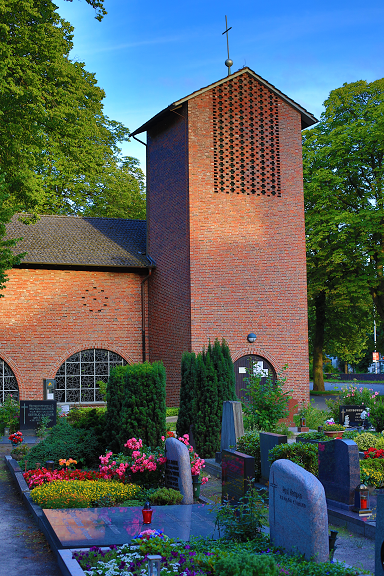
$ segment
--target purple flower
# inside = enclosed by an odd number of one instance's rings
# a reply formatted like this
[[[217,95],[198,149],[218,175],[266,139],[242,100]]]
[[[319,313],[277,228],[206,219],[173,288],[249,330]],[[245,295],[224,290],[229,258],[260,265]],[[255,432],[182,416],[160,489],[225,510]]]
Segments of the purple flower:
[[[126,562],[122,561],[120,565],[119,564],[119,569],[123,569],[126,565]]]

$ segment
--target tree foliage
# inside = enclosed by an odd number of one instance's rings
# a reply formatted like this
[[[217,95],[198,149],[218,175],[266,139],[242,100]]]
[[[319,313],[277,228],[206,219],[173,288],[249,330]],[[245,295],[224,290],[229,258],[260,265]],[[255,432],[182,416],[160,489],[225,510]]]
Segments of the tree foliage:
[[[333,354],[341,354],[347,362],[356,361],[363,355],[369,329],[372,325],[372,300],[381,319],[384,320],[384,279],[383,274],[384,252],[384,213],[383,209],[384,193],[383,181],[384,129],[384,78],[371,83],[360,81],[345,85],[331,92],[324,104],[325,110],[318,125],[304,133],[303,146],[309,301],[314,310],[313,339],[314,365],[314,388],[323,389],[322,372],[323,351]]]

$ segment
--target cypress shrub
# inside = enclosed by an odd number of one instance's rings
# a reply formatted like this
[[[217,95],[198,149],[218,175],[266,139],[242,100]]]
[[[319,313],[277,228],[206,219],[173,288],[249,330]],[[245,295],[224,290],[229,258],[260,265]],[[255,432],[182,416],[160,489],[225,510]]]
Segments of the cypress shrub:
[[[232,401],[237,401],[236,390],[236,380],[233,361],[231,356],[229,347],[226,341],[223,339],[221,344],[221,348],[224,359],[225,360],[227,377],[226,378],[226,383],[223,394],[223,400]]]
[[[193,424],[194,419],[193,414],[193,400],[195,395],[196,377],[196,356],[194,352],[184,352],[182,356],[181,365],[181,379],[179,412],[177,421],[176,432],[178,436],[182,436],[190,431],[190,425]]]
[[[109,448],[114,452],[119,452],[119,442],[117,438],[117,433],[120,428],[121,414],[124,397],[124,380],[125,374],[130,367],[131,366],[127,365],[125,366],[117,366],[111,370],[107,385],[107,393],[106,397],[107,403],[107,408],[105,416],[105,430],[104,435],[105,441]]]
[[[117,434],[117,439],[119,443],[119,451],[123,451],[124,445],[129,438],[141,438],[145,445],[155,447],[161,445],[161,436],[165,436],[166,428],[166,409],[165,394],[166,376],[163,362],[155,362],[153,364],[147,363],[129,365],[124,374],[124,396],[121,409],[120,424]]]
[[[198,354],[196,363],[197,373],[194,403],[194,437],[196,446],[196,450],[201,457],[206,458],[213,457],[220,445],[221,418],[219,418],[218,401],[218,383],[216,374],[209,349],[203,353]]]

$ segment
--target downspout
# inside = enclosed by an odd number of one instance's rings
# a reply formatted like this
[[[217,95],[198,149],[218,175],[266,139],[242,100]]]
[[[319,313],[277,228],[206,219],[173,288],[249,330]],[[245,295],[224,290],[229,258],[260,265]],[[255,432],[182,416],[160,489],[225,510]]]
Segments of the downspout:
[[[141,281],[141,303],[142,325],[142,358],[143,364],[146,360],[146,340],[145,319],[145,293],[144,286],[145,282],[149,279],[152,273],[152,270],[155,266],[155,262],[151,258],[151,257],[147,255],[146,258],[150,261],[151,265],[148,275]]]

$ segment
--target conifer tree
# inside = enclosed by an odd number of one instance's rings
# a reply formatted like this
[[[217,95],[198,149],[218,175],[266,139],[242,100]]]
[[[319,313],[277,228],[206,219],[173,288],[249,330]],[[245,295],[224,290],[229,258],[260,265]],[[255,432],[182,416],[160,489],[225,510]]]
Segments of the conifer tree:
[[[117,437],[121,422],[121,414],[124,397],[124,386],[125,374],[130,367],[129,365],[125,366],[117,366],[111,370],[107,385],[107,394],[106,399],[107,403],[106,420],[105,418],[106,426],[104,436],[109,448],[114,452],[118,452],[120,448],[119,441]]]
[[[200,456],[207,458],[212,457],[219,448],[220,444],[221,419],[219,419],[218,400],[218,382],[211,356],[209,348],[206,352],[198,354],[196,364],[197,371],[196,388],[194,402],[194,438],[196,446],[196,450]]]
[[[176,432],[178,436],[182,436],[187,433],[189,434],[191,424],[193,424],[193,400],[195,395],[196,379],[196,356],[194,352],[184,352],[182,356],[181,365],[181,378],[180,395],[179,412],[177,422]]]

